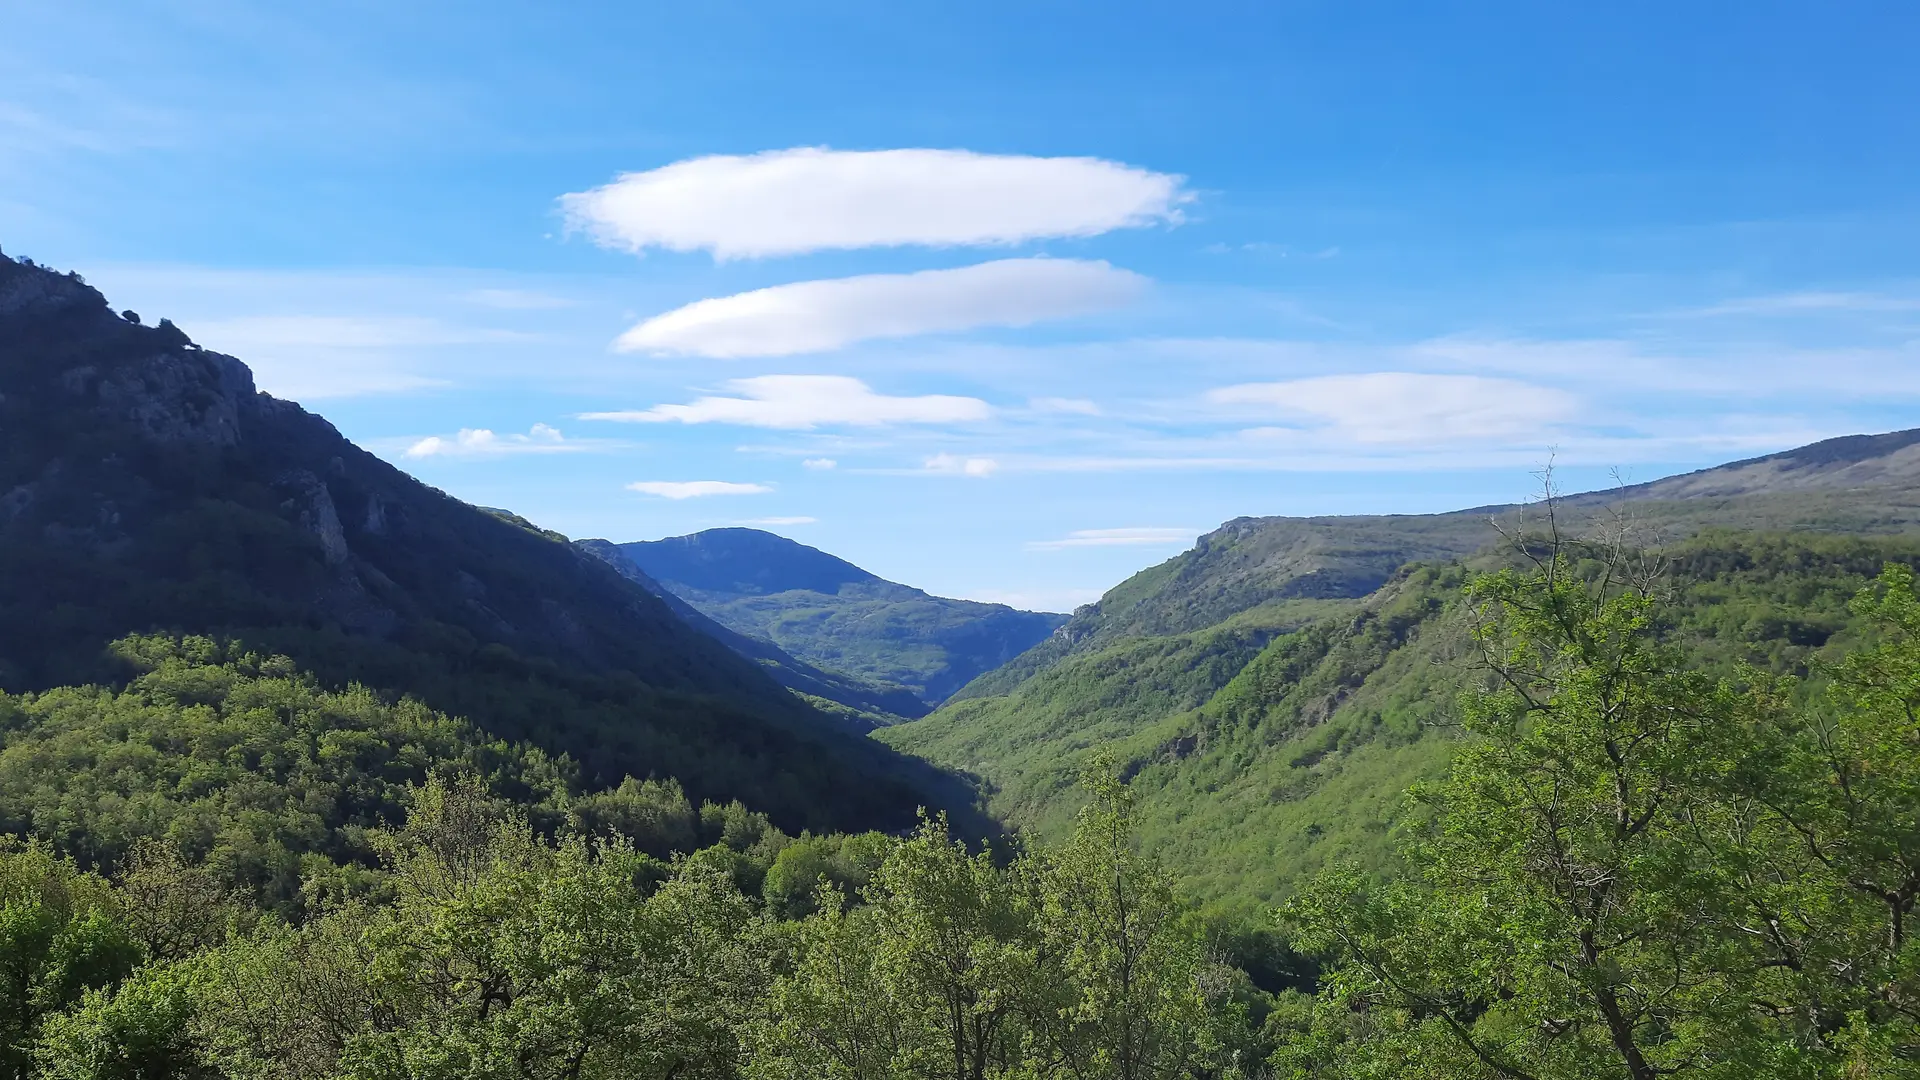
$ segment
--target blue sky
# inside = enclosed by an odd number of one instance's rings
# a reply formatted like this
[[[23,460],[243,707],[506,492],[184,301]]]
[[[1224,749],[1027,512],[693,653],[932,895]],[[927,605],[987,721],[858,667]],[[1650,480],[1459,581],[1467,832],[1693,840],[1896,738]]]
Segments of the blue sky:
[[[754,522],[934,592],[1066,610],[1236,515],[1433,511],[1526,497],[1550,456],[1570,488],[1655,477],[1839,434],[1920,426],[1920,66],[1910,62],[1920,11],[1907,3],[493,4],[0,3],[0,248],[83,273],[113,299],[251,362],[264,389],[306,402],[349,436],[433,485],[574,535],[642,539]]]

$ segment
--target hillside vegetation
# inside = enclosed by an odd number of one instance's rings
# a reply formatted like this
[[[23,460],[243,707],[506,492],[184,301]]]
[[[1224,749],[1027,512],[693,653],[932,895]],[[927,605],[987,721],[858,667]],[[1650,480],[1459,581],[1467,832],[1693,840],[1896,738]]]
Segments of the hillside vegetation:
[[[1127,639],[1073,653],[1000,693],[966,697],[921,720],[879,733],[894,745],[979,777],[993,811],[1041,836],[1060,835],[1078,804],[1072,780],[1096,752],[1118,755],[1137,795],[1140,834],[1196,894],[1241,909],[1286,895],[1299,881],[1333,860],[1386,870],[1393,827],[1407,819],[1404,790],[1445,771],[1457,729],[1456,698],[1475,681],[1462,587],[1470,564],[1412,565],[1364,600],[1264,604],[1202,631]],[[1920,542],[1910,538],[1713,532],[1666,549],[1674,639],[1700,667],[1725,672],[1744,662],[1777,671],[1799,671],[1859,640],[1847,600],[1887,564],[1920,562]]]
[[[620,574],[662,600],[683,622],[751,661],[780,684],[814,704],[820,710],[862,731],[926,714],[930,707],[913,691],[903,686],[872,681],[814,665],[786,651],[770,640],[740,632],[719,623],[646,574],[615,545],[602,539],[574,541],[575,548],[604,562]]]
[[[693,805],[672,782],[585,787],[573,762],[499,740],[411,700],[389,705],[361,686],[329,691],[285,656],[262,656],[206,639],[147,636],[117,642],[114,653],[140,672],[122,688],[62,687],[0,700],[0,1077],[276,1078],[482,1076],[521,1078],[943,1075],[953,1053],[988,1076],[1025,1061],[1051,1075],[1092,1074],[1118,1049],[1158,1076],[1216,1071],[1260,1046],[1232,997],[1255,993],[1244,977],[1213,958],[1163,872],[1129,851],[1126,792],[1108,778],[1072,843],[998,860],[950,836],[944,819],[926,819],[910,834],[789,835],[738,803]]]
[[[1348,618],[1281,627],[1208,703],[1207,752],[1286,741],[1289,723],[1329,724],[1288,698],[1334,699],[1343,674],[1386,672],[1413,641],[1457,641],[1465,653],[1432,670],[1465,687],[1450,755],[1389,847],[1392,876],[1341,864],[1301,884],[1272,930],[1194,911],[1169,864],[1134,837],[1158,761],[1093,756],[1061,839],[996,853],[972,851],[935,818],[905,835],[788,835],[740,805],[694,807],[669,783],[582,790],[566,761],[487,738],[466,722],[355,689],[327,690],[286,658],[234,651],[209,639],[130,638],[114,652],[142,672],[120,690],[81,686],[0,698],[0,811],[14,835],[0,850],[0,1077],[161,1080],[499,1078],[503,1080],[1241,1080],[1336,1077],[1898,1080],[1920,1045],[1912,919],[1920,887],[1920,768],[1911,719],[1920,697],[1920,604],[1906,550],[1887,542],[1710,536],[1674,553],[1675,573],[1646,575],[1632,553],[1559,544],[1490,570],[1415,569]],[[1817,686],[1740,665],[1796,666],[1820,652],[1832,658]],[[1382,704],[1373,745],[1406,735]],[[1887,566],[1848,602],[1845,587],[1880,563]],[[1313,770],[1345,749],[1290,764]]]
[[[752,529],[725,528],[657,541],[620,544],[617,548],[643,572],[695,608],[735,632],[765,640],[811,664],[856,678],[881,689],[905,687],[924,704],[900,715],[918,716],[976,677],[1001,666],[1043,640],[1065,621],[1065,616],[1016,610],[1007,606],[941,598],[881,578],[833,556],[782,537]]]
[[[152,327],[110,311],[103,297],[77,278],[0,256],[0,687],[14,691],[123,680],[128,672],[108,644],[132,633],[204,634],[291,659],[329,686],[362,683],[390,700],[409,694],[498,738],[570,757],[588,780],[609,785],[626,776],[678,779],[696,800],[746,797],[790,827],[907,828],[918,805],[965,801],[937,772],[901,758],[785,690],[759,668],[688,625],[651,594],[552,534],[447,497],[364,452],[301,407],[257,392],[243,363],[200,349],[167,322]]]

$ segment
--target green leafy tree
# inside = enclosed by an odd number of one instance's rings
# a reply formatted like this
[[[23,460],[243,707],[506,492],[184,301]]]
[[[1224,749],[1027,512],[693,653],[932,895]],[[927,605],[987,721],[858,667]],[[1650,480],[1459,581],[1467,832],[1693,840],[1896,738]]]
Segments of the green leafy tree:
[[[1902,1076],[1897,1031],[1910,1023],[1911,977],[1902,936],[1920,808],[1912,717],[1920,660],[1909,633],[1920,626],[1908,576],[1898,569],[1858,608],[1888,629],[1890,641],[1842,665],[1829,711],[1793,708],[1794,686],[1747,671],[1738,684],[1696,673],[1664,633],[1658,575],[1637,569],[1624,551],[1554,543],[1529,568],[1484,576],[1470,586],[1493,681],[1463,700],[1468,735],[1445,782],[1421,794],[1434,816],[1407,851],[1414,878],[1381,886],[1348,871],[1325,876],[1288,907],[1307,944],[1337,956],[1317,1026],[1275,1059],[1292,1075],[1385,1076],[1411,1068],[1431,1077],[1576,1078]]]
[[[1753,1018],[1736,981],[1745,959],[1721,931],[1712,876],[1692,856],[1697,824],[1715,811],[1694,782],[1718,754],[1726,732],[1746,722],[1748,702],[1733,690],[1685,669],[1678,654],[1658,638],[1653,578],[1621,574],[1623,559],[1603,558],[1595,577],[1567,545],[1554,545],[1529,571],[1507,570],[1475,580],[1468,593],[1482,616],[1479,634],[1494,677],[1492,688],[1463,699],[1468,733],[1445,782],[1423,794],[1436,820],[1409,852],[1421,882],[1370,890],[1353,874],[1329,876],[1291,906],[1311,942],[1345,958],[1328,980],[1336,1004],[1369,1012],[1362,1041],[1342,1058],[1345,1072],[1367,1076],[1380,1060],[1417,1061],[1430,1075],[1656,1079],[1757,1052]]]
[[[88,990],[110,986],[129,974],[142,959],[142,951],[123,921],[117,896],[103,878],[79,871],[69,860],[58,858],[43,846],[0,840],[0,1076],[23,1077],[30,1075],[32,1047],[45,1020],[78,1001]]]
[[[189,963],[147,966],[115,990],[90,989],[76,1008],[50,1018],[34,1051],[39,1075],[47,1080],[212,1080],[221,1075],[206,1062],[194,1033],[194,968]]]
[[[1132,792],[1114,775],[1111,761],[1098,758],[1082,779],[1093,798],[1080,814],[1073,836],[1063,847],[1040,856],[1041,947],[1049,965],[1050,1007],[1036,1011],[1038,1026],[1064,1074],[1080,1080],[1153,1080],[1220,1075],[1232,1068],[1229,1033],[1243,1018],[1224,1004],[1225,980],[1209,961],[1195,924],[1176,895],[1170,874],[1137,849],[1132,820]]]
[[[392,904],[342,908],[301,929],[269,929],[227,946],[201,1013],[205,1040],[223,1071],[234,1077],[450,1078],[723,1080],[737,1073],[737,1029],[765,988],[761,920],[721,867],[685,859],[661,883],[660,863],[623,840],[539,839],[520,812],[493,799],[478,782],[434,779],[417,792],[408,825],[383,841]]]
[[[1028,1022],[1037,991],[1039,939],[1025,877],[998,868],[988,853],[970,854],[963,843],[949,836],[944,817],[926,818],[913,836],[893,847],[862,894],[864,906],[844,915],[836,889],[821,885],[828,898],[798,932],[795,970],[774,984],[765,1020],[756,1028],[753,1074],[767,1080],[812,1077],[858,1080],[922,1078],[965,1080],[1036,1075],[1029,1061]]]
[[[1764,1008],[1829,1055],[1848,1061],[1849,1076],[1920,1075],[1920,945],[1914,941],[1914,907],[1920,896],[1920,608],[1911,567],[1890,563],[1876,583],[1856,597],[1851,610],[1871,627],[1877,641],[1830,668],[1826,690],[1811,708],[1778,711],[1757,729],[1719,789],[1751,810],[1743,815],[1742,846],[1723,845],[1719,857],[1738,931],[1761,947],[1769,977],[1756,994]]]

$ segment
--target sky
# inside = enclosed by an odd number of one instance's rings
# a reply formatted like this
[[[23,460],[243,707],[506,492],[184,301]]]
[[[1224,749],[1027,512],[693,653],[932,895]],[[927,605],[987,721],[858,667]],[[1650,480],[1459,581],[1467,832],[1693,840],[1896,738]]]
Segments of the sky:
[[[1051,3],[277,3],[0,0],[0,250],[81,273],[113,301],[249,362],[262,389],[319,411],[350,438],[435,487],[574,536],[639,541],[731,524],[767,528],[934,593],[1067,611],[1236,516],[1431,512],[1528,498],[1545,466],[1570,490],[1636,482],[1851,433],[1920,427],[1920,8],[1908,3]]]

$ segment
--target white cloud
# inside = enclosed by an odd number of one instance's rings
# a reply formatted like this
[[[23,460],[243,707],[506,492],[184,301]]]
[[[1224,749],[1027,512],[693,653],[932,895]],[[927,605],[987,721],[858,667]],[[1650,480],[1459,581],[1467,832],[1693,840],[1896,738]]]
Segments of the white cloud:
[[[627,484],[628,490],[675,500],[721,495],[746,495],[770,493],[773,489],[770,485],[710,480],[694,481],[643,481]]]
[[[835,349],[864,340],[966,330],[981,327],[1018,327],[1049,319],[1085,314],[1122,305],[1142,293],[1148,279],[1101,261],[1035,258],[1002,260],[961,268],[800,282],[699,301],[648,319],[617,338],[618,351],[725,358],[780,356]]]
[[[1070,532],[1066,538],[1029,542],[1026,546],[1033,550],[1053,550],[1086,547],[1117,546],[1184,546],[1191,543],[1199,534],[1199,530],[1180,527],[1129,527],[1121,528],[1081,530]]]
[[[1183,190],[1184,178],[1095,158],[1047,158],[926,149],[854,152],[800,148],[747,155],[719,155],[690,159],[645,172],[629,173],[602,187],[560,197],[569,226],[585,231],[600,245],[631,250],[709,251],[717,259],[787,255],[820,250],[909,245],[944,246],[1016,243],[1037,238],[1092,236],[1119,228],[1180,221],[1179,206],[1192,197]]]
[[[1282,382],[1246,384],[1213,390],[1206,397],[1219,406],[1248,407],[1331,428],[1359,443],[1416,443],[1533,434],[1574,414],[1576,400],[1564,391],[1511,380],[1477,376],[1380,372],[1365,374],[1323,376]]]
[[[757,526],[772,527],[808,525],[817,523],[818,519],[810,516],[775,516],[748,520],[740,523],[749,526]]]
[[[567,441],[560,431],[548,425],[535,423],[527,434],[511,433],[503,437],[488,429],[462,429],[453,436],[430,436],[413,443],[404,453],[409,458],[442,457],[478,457],[525,453],[562,452],[583,449],[582,445]]]
[[[970,477],[983,478],[992,474],[999,468],[998,462],[993,459],[980,457],[961,457],[947,453],[941,453],[928,458],[923,464],[923,469],[928,472],[949,475],[961,475]]]
[[[813,375],[770,375],[728,380],[725,387],[740,396],[705,396],[687,404],[666,404],[643,410],[583,414],[581,419],[629,422],[725,423],[779,429],[809,429],[822,425],[875,426],[912,423],[943,424],[982,420],[992,415],[990,407],[980,399],[947,395],[893,396],[878,394],[859,379],[843,376]]]
[[[809,458],[802,461],[803,467],[810,470],[821,471],[832,470],[837,468],[838,463],[835,459],[823,457],[819,458]]]
[[[1035,412],[1096,416],[1102,415],[1103,411],[1098,404],[1090,400],[1053,397],[1033,398],[1028,404]]]

